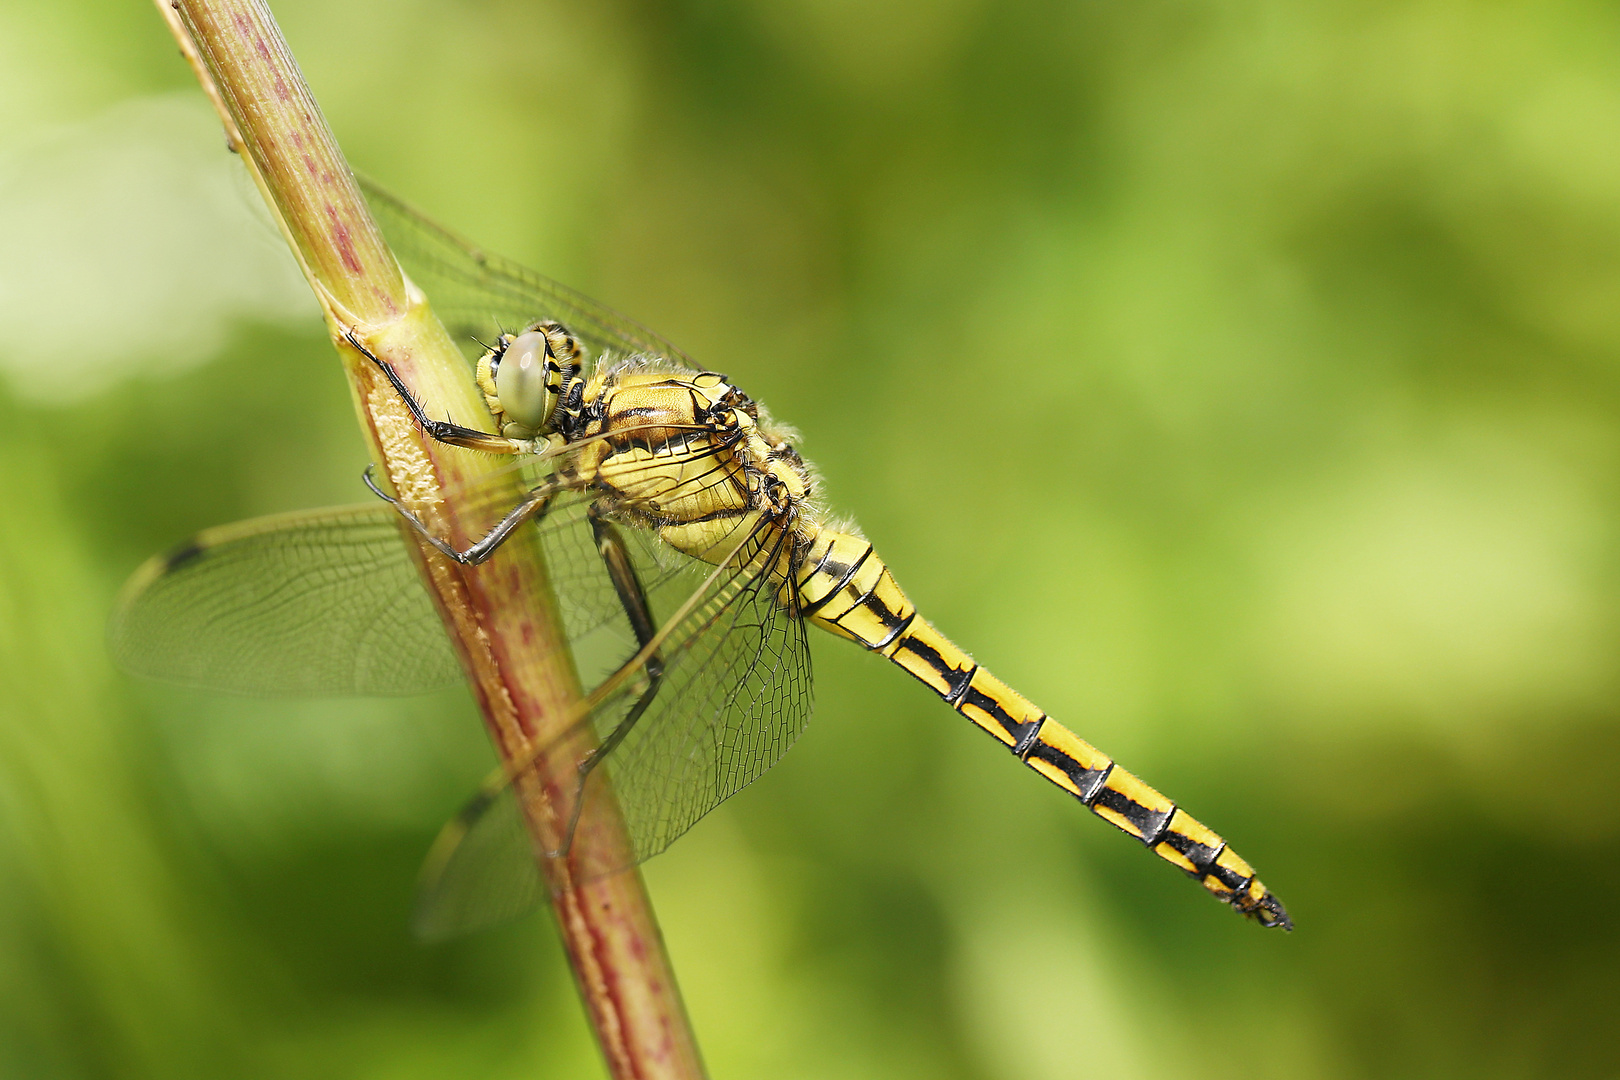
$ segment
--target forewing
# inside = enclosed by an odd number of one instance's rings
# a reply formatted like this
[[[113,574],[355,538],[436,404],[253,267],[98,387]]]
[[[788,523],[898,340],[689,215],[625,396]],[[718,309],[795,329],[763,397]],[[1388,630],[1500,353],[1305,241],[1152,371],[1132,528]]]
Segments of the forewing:
[[[453,683],[461,677],[459,665],[437,614],[413,566],[394,511],[384,503],[282,514],[207,530],[173,552],[150,560],[130,580],[114,614],[109,634],[114,659],[133,673],[187,685],[255,695],[409,694]]]
[[[180,684],[261,696],[412,694],[455,683],[462,677],[456,656],[410,556],[395,509],[381,502],[276,515],[206,530],[168,554],[147,561],[126,585],[110,625],[109,640],[115,660],[133,673]],[[585,514],[594,494],[588,488],[564,490],[539,528],[552,555],[552,581],[571,641],[588,653],[620,649],[612,619],[623,613],[590,543]],[[498,477],[488,490],[452,493],[473,530],[493,524],[513,499],[508,479]],[[534,483],[573,461],[572,451],[530,469]],[[493,502],[497,488],[505,502]]]
[[[621,357],[638,354],[653,355],[691,364],[685,354],[667,339],[563,285],[500,256],[486,251],[430,220],[393,195],[362,178],[361,186],[384,234],[409,275],[426,292],[437,315],[464,345],[476,338],[489,343],[503,331],[516,332],[534,322],[549,318],[560,322],[595,351],[595,358],[608,353]]]
[[[656,653],[665,671],[649,705],[630,728],[620,730],[650,684],[642,652],[631,637],[627,650],[588,696],[586,716],[599,744],[613,746],[600,765],[581,774],[587,784],[608,777],[632,840],[635,862],[661,852],[706,813],[769,769],[795,741],[811,711],[811,669],[803,620],[776,596],[789,535],[767,524],[722,544],[735,555],[719,568],[676,554],[646,529],[622,528],[661,631]],[[444,937],[500,921],[535,903],[545,894],[509,778],[501,775],[485,788],[447,828],[424,876],[415,925],[426,937]],[[569,732],[536,757],[536,767],[554,772],[578,765],[549,758],[576,744]],[[574,792],[572,805],[594,805],[583,790]],[[593,860],[592,871],[600,874],[619,867]],[[553,815],[567,820],[573,808],[553,807]],[[620,611],[620,637],[629,638],[628,623]],[[548,543],[548,553],[569,533],[559,532]]]

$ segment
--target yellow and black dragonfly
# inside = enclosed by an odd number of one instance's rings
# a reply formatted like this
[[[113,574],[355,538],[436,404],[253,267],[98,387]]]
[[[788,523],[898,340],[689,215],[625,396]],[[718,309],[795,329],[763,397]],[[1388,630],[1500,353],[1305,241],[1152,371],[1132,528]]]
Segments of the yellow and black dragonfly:
[[[515,505],[471,507],[487,514],[483,539],[458,551],[366,478],[378,502],[275,516],[210,530],[137,571],[114,618],[111,642],[120,661],[138,673],[194,685],[254,693],[395,694],[421,691],[460,679],[460,669],[398,529],[402,520],[448,557],[471,566],[492,559],[519,529],[538,533],[583,679],[594,748],[574,764],[582,786],[604,771],[611,778],[639,859],[659,853],[711,809],[765,772],[794,742],[811,710],[808,626],[830,631],[892,661],[1050,781],[1263,926],[1292,927],[1284,908],[1221,837],[1008,687],[922,618],[867,539],[830,520],[789,431],[722,374],[701,370],[670,342],[540,275],[481,251],[383,193],[369,190],[372,207],[408,270],[450,326],[493,340],[475,361],[494,431],[432,419],[388,363],[351,341],[385,373],[429,436],[446,444],[513,456],[526,471],[527,491]],[[512,799],[491,791],[476,799],[453,827],[418,911],[418,929],[438,937],[523,909],[545,895]]]

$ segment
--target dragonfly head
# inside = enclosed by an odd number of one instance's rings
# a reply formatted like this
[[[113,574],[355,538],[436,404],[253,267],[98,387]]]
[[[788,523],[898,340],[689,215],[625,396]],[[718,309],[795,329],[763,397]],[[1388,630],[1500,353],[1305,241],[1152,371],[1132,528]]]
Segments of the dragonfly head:
[[[526,439],[552,433],[553,415],[567,383],[578,376],[580,369],[580,347],[572,335],[557,322],[542,322],[517,335],[504,334],[478,364],[477,381],[504,436]]]

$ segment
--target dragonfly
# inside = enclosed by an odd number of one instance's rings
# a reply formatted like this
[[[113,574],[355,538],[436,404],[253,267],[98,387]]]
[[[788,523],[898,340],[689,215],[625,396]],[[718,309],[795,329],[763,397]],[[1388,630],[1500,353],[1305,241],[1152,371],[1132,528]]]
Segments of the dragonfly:
[[[402,264],[464,346],[490,413],[490,430],[430,416],[393,366],[351,335],[349,340],[386,377],[428,437],[450,446],[510,456],[525,478],[515,504],[470,491],[455,496],[482,521],[483,537],[464,549],[439,536],[367,475],[371,503],[277,515],[205,531],[136,571],[115,611],[110,638],[117,659],[133,672],[190,685],[256,694],[398,694],[424,691],[462,678],[460,666],[413,563],[403,530],[413,530],[444,556],[474,568],[488,563],[518,534],[538,537],[587,694],[580,723],[592,729],[591,749],[561,737],[582,785],[609,776],[638,861],[661,852],[713,808],[763,774],[795,741],[811,711],[810,627],[887,658],[1042,777],[1261,926],[1293,929],[1284,906],[1222,837],[1001,681],[923,618],[867,538],[831,516],[790,430],[723,374],[703,369],[670,341],[559,283],[475,246],[368,183],[367,199]],[[496,776],[441,833],[419,899],[415,926],[426,937],[443,937],[517,914],[546,895],[508,774]]]

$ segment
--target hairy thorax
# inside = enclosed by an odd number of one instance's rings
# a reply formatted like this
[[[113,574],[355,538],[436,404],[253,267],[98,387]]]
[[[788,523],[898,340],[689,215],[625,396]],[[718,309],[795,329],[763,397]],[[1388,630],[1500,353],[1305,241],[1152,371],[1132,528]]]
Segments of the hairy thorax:
[[[586,405],[571,441],[586,441],[580,465],[609,497],[615,514],[634,524],[656,530],[662,540],[683,553],[715,565],[733,557],[739,543],[763,524],[807,535],[815,530],[808,507],[811,491],[807,470],[785,436],[761,416],[757,404],[717,373],[652,368],[634,364],[611,368],[594,378],[584,394]]]

